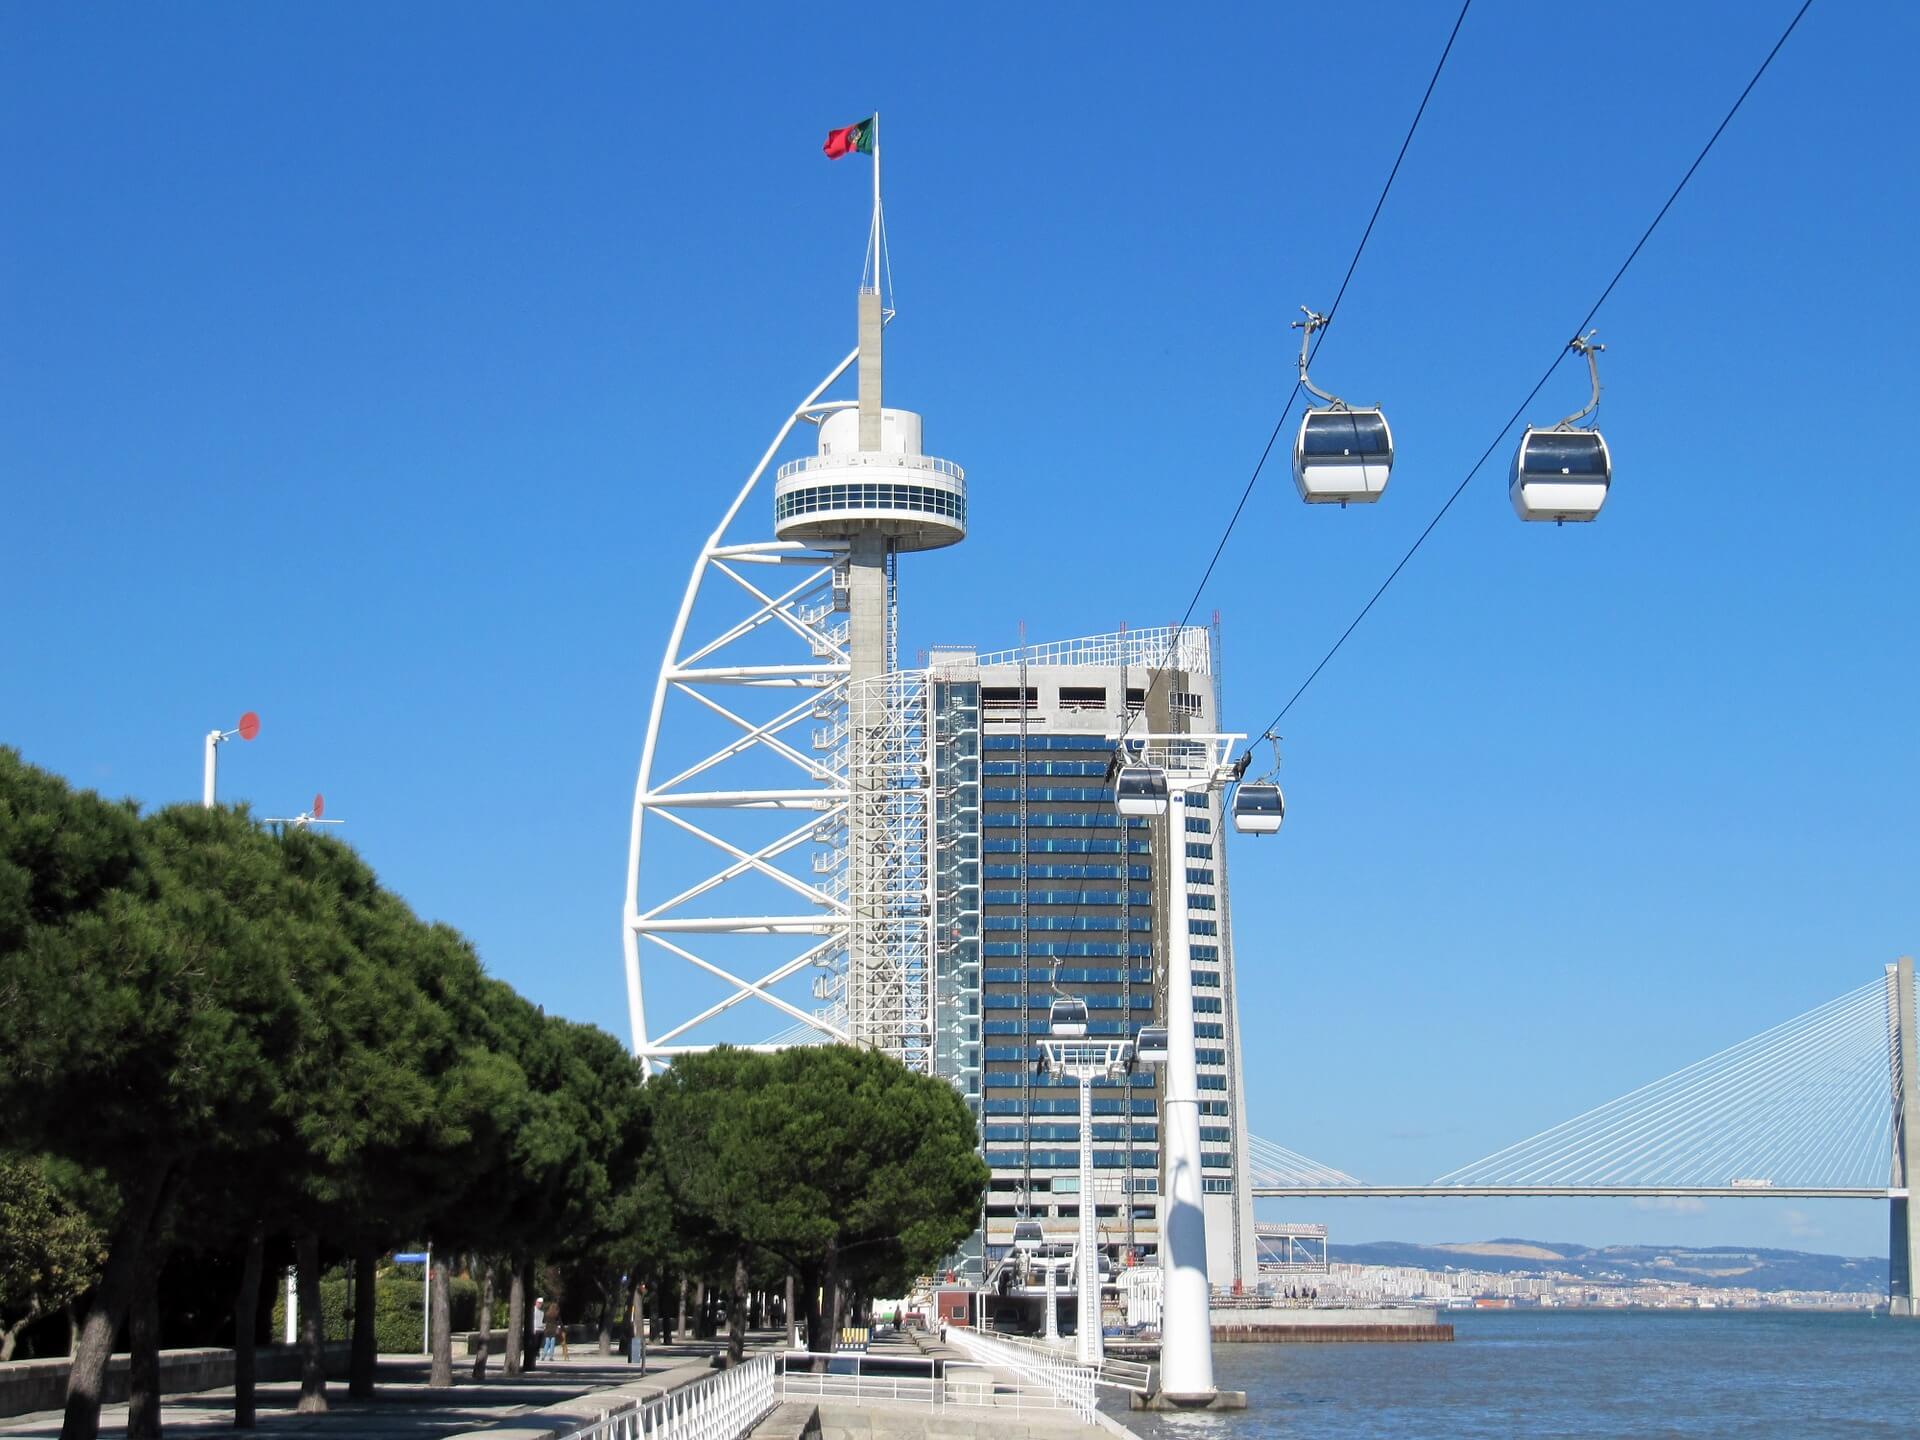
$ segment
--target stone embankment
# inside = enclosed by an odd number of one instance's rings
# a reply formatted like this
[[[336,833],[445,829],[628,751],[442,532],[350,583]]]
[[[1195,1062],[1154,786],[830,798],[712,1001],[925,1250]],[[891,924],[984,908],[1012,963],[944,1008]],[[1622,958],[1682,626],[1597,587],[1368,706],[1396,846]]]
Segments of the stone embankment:
[[[1213,1315],[1213,1337],[1216,1343],[1318,1343],[1451,1341],[1454,1337],[1453,1325],[1440,1321],[1434,1308],[1413,1306],[1388,1308],[1291,1308],[1218,1310]]]

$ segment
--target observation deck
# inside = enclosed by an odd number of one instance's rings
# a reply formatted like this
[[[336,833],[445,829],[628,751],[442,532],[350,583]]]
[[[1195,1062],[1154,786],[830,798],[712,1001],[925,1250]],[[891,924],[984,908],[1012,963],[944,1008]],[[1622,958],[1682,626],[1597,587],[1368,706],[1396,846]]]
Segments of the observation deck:
[[[966,535],[966,495],[964,471],[957,464],[921,453],[922,416],[912,411],[882,409],[881,449],[869,452],[858,449],[858,413],[848,408],[829,415],[820,426],[819,453],[784,464],[777,473],[775,488],[775,533],[780,540],[816,543],[867,534],[882,535],[894,551],[928,550],[958,543]]]

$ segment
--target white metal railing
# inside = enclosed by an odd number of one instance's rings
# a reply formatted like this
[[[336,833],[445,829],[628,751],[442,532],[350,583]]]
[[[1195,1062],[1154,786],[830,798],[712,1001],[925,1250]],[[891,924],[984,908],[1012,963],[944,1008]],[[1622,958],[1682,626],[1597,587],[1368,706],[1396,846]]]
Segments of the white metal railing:
[[[1091,1423],[1095,1407],[1096,1371],[1058,1352],[1020,1347],[1007,1342],[1001,1337],[990,1337],[965,1327],[948,1327],[943,1338],[983,1364],[1004,1370],[1024,1381],[1053,1394],[1059,1407],[1068,1409],[1085,1422]]]
[[[1093,1409],[1092,1370],[1058,1360],[1048,1367],[1022,1355],[1004,1361],[983,1356],[967,1360],[839,1352],[830,1355],[796,1350],[780,1357],[780,1399],[834,1400],[859,1404],[884,1403],[910,1405],[936,1412],[951,1409],[982,1409],[1069,1412],[1083,1421],[1090,1421]],[[1078,1371],[1078,1376],[1056,1375],[1052,1371]]]
[[[1152,627],[1027,646],[1015,649],[967,654],[958,647],[948,647],[942,663],[968,668],[1025,664],[1035,667],[1081,665],[1151,669],[1170,668],[1195,673],[1211,673],[1210,634],[1204,627],[1188,626],[1176,631],[1175,627]]]
[[[1152,1389],[1152,1366],[1147,1363],[1103,1356],[1095,1376],[1095,1384],[1132,1391],[1148,1391]],[[1050,1345],[1046,1341],[1007,1335],[995,1335],[990,1338],[992,1343],[1026,1351],[1038,1358],[1068,1359],[1072,1363],[1079,1364],[1068,1344]],[[955,1340],[958,1332],[950,1329],[948,1336],[950,1341]]]
[[[959,481],[964,481],[964,469],[950,460],[932,456],[884,452],[860,452],[830,456],[814,455],[797,458],[781,465],[776,473],[776,484],[814,468],[836,468],[855,465],[876,465],[928,471]]]
[[[763,1354],[712,1377],[661,1395],[636,1407],[612,1413],[567,1434],[569,1440],[740,1440],[779,1403],[774,1356]]]

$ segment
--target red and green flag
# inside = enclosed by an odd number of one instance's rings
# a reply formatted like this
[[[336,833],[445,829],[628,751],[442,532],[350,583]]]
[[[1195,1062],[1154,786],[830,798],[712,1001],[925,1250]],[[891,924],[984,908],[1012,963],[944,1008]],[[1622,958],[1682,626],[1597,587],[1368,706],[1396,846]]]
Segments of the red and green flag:
[[[869,117],[855,124],[830,131],[823,146],[825,155],[831,160],[855,152],[872,154],[874,149],[874,117]]]

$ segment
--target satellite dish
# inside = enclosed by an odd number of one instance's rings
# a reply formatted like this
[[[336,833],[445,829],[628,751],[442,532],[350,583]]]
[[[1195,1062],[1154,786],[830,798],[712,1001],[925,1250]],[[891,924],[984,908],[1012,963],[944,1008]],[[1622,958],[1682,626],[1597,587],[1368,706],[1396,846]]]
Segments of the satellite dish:
[[[321,817],[324,813],[324,798],[322,794],[316,793],[313,800],[311,813],[316,819]]]
[[[251,741],[259,734],[261,725],[260,718],[256,712],[248,711],[241,716],[237,728],[237,732],[244,741]]]

